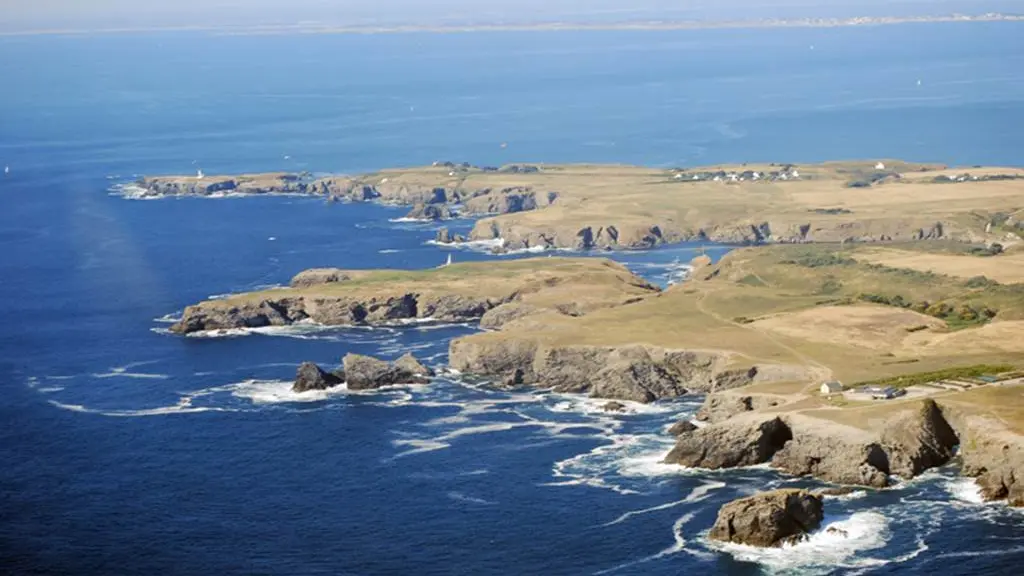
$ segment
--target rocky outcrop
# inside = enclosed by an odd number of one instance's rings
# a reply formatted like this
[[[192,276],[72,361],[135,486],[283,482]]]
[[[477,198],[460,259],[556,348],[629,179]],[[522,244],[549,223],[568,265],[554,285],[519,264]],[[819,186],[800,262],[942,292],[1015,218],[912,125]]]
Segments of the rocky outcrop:
[[[665,463],[697,468],[717,469],[756,465],[766,462],[792,438],[792,433],[788,427],[779,417],[767,419],[739,419],[735,421],[696,429],[679,435],[675,446],[664,459]]]
[[[911,478],[931,468],[943,465],[953,457],[955,448],[959,443],[957,434],[946,420],[939,406],[931,399],[926,399],[921,404],[917,411],[898,418],[888,424],[882,433],[881,442],[888,457],[889,473],[905,478]]]
[[[753,406],[756,396],[710,395],[700,414],[710,425],[680,433],[676,444],[664,462],[704,468],[725,468],[770,462],[773,467],[798,476],[811,476],[834,483],[882,488],[888,485],[890,475],[912,478],[928,469],[943,465],[950,460],[959,441],[956,433],[934,401],[926,400],[895,415],[875,433],[798,414],[786,414],[783,418],[757,412],[771,405]]]
[[[622,412],[626,411],[626,405],[616,401],[612,401],[607,403],[602,406],[602,410],[609,412]]]
[[[440,228],[435,236],[435,242],[442,244],[453,244],[465,242],[466,238],[460,234],[452,234],[448,228]]]
[[[349,353],[344,357],[343,362],[346,379],[349,390],[365,390],[400,384],[425,384],[429,382],[429,378],[422,374],[418,374],[410,370],[411,363],[407,360],[401,362],[391,363],[367,356]],[[412,362],[423,368],[413,357]]]
[[[793,428],[793,439],[774,455],[770,462],[773,467],[798,476],[811,476],[834,483],[866,486],[880,488],[887,486],[889,469],[887,454],[878,443],[847,439],[840,431],[822,431],[818,433],[813,430]]]
[[[197,332],[238,328],[253,328],[287,325],[302,321],[310,321],[327,326],[380,325],[394,324],[403,320],[424,319],[445,322],[457,322],[478,319],[488,310],[498,305],[500,301],[456,295],[425,295],[413,293],[390,296],[369,297],[310,295],[299,295],[248,301],[214,300],[187,307],[180,321],[170,327],[171,332],[186,334]],[[313,276],[299,281],[316,283],[324,278]]]
[[[321,194],[320,188],[313,184],[313,180],[305,174],[275,173],[228,176],[205,176],[200,174],[193,176],[145,177],[136,181],[137,196],[207,196],[218,194]]]
[[[706,390],[713,386],[724,356],[715,353],[672,350],[642,345],[611,347],[587,346],[549,346],[527,337],[506,337],[499,333],[477,335],[453,340],[448,348],[451,367],[462,372],[495,378],[499,382],[507,382],[513,385],[531,385],[569,393],[587,393],[594,397],[645,402],[684,395],[694,390]]]
[[[337,283],[346,281],[351,278],[346,271],[334,268],[316,268],[306,270],[301,272],[291,279],[290,286],[294,288],[307,288],[313,286],[331,283]]]
[[[394,362],[394,366],[414,376],[431,377],[435,375],[433,370],[423,364],[411,353],[407,352]]]
[[[677,437],[683,434],[697,430],[698,428],[694,423],[688,420],[681,420],[671,426],[668,430],[669,434]]]
[[[315,390],[323,390],[331,388],[343,383],[346,379],[343,371],[332,373],[326,372],[314,363],[310,362],[304,362],[298,369],[295,381],[292,387],[293,391],[299,393]]]
[[[449,206],[444,204],[427,204],[419,203],[414,205],[409,213],[405,217],[409,219],[424,220],[444,220],[452,218],[456,215]]]
[[[980,239],[976,233],[951,223],[917,218],[863,220],[851,215],[841,218],[832,217],[809,221],[793,221],[787,220],[708,223],[693,226],[652,217],[646,221],[631,218],[627,221],[600,222],[558,221],[520,217],[510,214],[478,220],[469,236],[474,240],[502,239],[508,249],[529,249],[624,250],[647,249],[666,244],[681,242],[716,242],[741,245],[780,244],[813,242],[826,243],[850,243],[927,240],[975,241]]]
[[[709,535],[712,540],[762,547],[775,547],[801,540],[820,526],[824,516],[824,508],[821,498],[805,490],[786,489],[763,493],[729,502],[721,508]]]
[[[533,210],[551,205],[558,199],[558,192],[538,192],[529,187],[510,187],[497,190],[485,189],[474,192],[463,199],[463,206],[467,213],[480,215],[491,214],[508,214]]]
[[[695,415],[695,420],[711,423],[722,422],[739,414],[776,406],[780,403],[778,399],[768,397],[732,394],[713,394],[707,396],[702,406]]]
[[[1018,434],[1007,429],[1004,423],[990,418],[963,412],[960,406],[952,405],[942,406],[942,411],[956,431],[960,439],[959,455],[961,462],[961,474],[975,478],[983,498],[987,501],[1005,500],[1009,506],[1024,507],[1024,439]]]

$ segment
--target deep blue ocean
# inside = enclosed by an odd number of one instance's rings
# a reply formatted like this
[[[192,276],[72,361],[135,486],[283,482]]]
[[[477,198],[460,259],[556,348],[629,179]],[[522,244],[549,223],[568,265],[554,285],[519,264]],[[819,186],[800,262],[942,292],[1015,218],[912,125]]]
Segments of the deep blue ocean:
[[[520,391],[499,393],[477,383],[442,377],[429,386],[370,393],[291,394],[289,380],[304,359],[334,365],[349,351],[396,357],[407,350],[443,367],[448,339],[475,331],[471,325],[374,329],[281,329],[232,338],[179,338],[160,331],[184,306],[210,296],[287,282],[294,273],[313,266],[425,268],[444,262],[446,250],[429,244],[435,225],[391,222],[403,209],[290,197],[132,201],[109,191],[141,174],[283,170],[348,173],[446,160],[491,164],[511,162],[618,162],[670,167],[748,161],[805,162],[849,158],[895,158],[963,164],[1024,165],[1024,25],[997,23],[819,29],[304,36],[147,35],[1,38],[0,46],[0,167],[0,272],[0,574],[474,574],[736,574],[779,573],[1018,574],[1024,558],[1024,515],[983,503],[952,465],[890,490],[827,500],[828,522],[849,531],[848,539],[822,533],[793,548],[768,551],[712,546],[704,538],[721,503],[768,486],[811,485],[758,467],[711,474],[658,464],[672,443],[664,428],[699,407],[699,397],[641,407],[622,417],[604,414],[587,398]],[[699,247],[687,245],[613,256],[657,283],[675,280]],[[458,250],[456,261],[495,257]]]

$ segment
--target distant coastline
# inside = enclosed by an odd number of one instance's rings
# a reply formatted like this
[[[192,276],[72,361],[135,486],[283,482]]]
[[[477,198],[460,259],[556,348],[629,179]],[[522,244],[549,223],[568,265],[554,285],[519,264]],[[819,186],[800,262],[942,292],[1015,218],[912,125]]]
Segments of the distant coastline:
[[[733,20],[655,20],[599,23],[575,22],[499,23],[476,23],[429,25],[342,25],[323,23],[240,25],[236,26],[223,24],[184,26],[158,26],[144,27],[35,29],[0,31],[0,37],[50,35],[123,34],[151,32],[205,32],[223,35],[335,34],[463,33],[482,32],[551,31],[617,31],[640,30],[655,31],[711,29],[772,28],[818,28],[886,25],[916,23],[1015,22],[1024,21],[1024,14],[985,13],[976,15],[956,14],[928,16],[870,16],[846,18],[800,18]]]

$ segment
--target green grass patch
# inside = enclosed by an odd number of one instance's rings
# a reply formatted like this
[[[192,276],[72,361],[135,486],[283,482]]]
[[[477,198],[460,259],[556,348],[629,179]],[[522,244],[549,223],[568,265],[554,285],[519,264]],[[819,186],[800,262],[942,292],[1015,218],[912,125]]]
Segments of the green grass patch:
[[[753,274],[749,274],[738,280],[739,284],[756,287],[767,287],[767,284],[757,276]]]
[[[876,386],[901,388],[943,380],[975,378],[982,376],[995,376],[1016,370],[1015,366],[1003,364],[980,364],[898,376],[857,383],[854,387],[865,386]]]

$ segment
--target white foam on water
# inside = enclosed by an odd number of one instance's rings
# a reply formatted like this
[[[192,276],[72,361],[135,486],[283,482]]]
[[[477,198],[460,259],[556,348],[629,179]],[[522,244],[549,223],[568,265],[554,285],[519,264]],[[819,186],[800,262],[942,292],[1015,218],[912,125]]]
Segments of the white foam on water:
[[[498,502],[490,501],[485,499],[469,496],[457,491],[451,491],[447,493],[447,498],[457,501],[481,505],[494,505]]]
[[[163,316],[154,319],[153,322],[172,324],[181,321],[182,317],[182,311],[178,311],[176,312],[167,314]]]
[[[436,246],[447,249],[466,250],[470,251],[490,253],[504,248],[505,240],[500,238],[485,240],[475,240],[456,243],[444,243],[433,240],[426,241],[426,244]]]
[[[683,499],[651,507],[624,513],[617,518],[609,522],[603,524],[600,526],[609,526],[621,523],[633,517],[656,511],[672,508],[683,504],[699,502],[709,497],[711,492],[726,486],[725,482],[713,481],[708,481],[696,487]]]
[[[402,250],[396,249],[383,249],[378,251],[379,254],[389,254],[398,253],[402,252]]]
[[[609,574],[616,572],[625,568],[634,566],[686,551],[693,553],[693,552],[686,550],[687,541],[682,531],[683,527],[695,517],[695,512],[689,512],[676,520],[672,527],[672,532],[674,543],[670,546],[652,555],[618,565],[608,569],[596,572],[595,575]]]
[[[398,218],[394,218],[388,219],[389,222],[394,223],[421,223],[419,224],[434,223],[436,220],[425,218],[419,218],[402,217]]]
[[[662,414],[675,412],[679,410],[679,406],[665,403],[643,403],[624,400],[614,400],[625,407],[620,411],[610,411],[603,408],[612,400],[593,398],[579,394],[552,393],[546,396],[557,402],[546,405],[550,411],[562,413],[575,413],[585,415],[621,416],[643,414]]]
[[[986,504],[981,492],[981,488],[973,478],[957,478],[944,482],[943,486],[948,493],[954,498],[960,501],[975,504]]]
[[[117,378],[144,379],[165,380],[170,378],[170,376],[166,374],[143,373],[133,372],[129,372],[123,368],[113,368],[110,372],[104,373],[93,373],[91,376],[98,379]]]
[[[829,521],[827,517],[823,526],[814,532],[804,541],[775,548],[765,548],[706,540],[706,544],[709,548],[728,553],[738,560],[759,563],[773,573],[825,574],[832,573],[838,568],[861,568],[886,564],[896,559],[855,558],[860,553],[885,547],[889,538],[889,520],[877,511],[863,511]]]
[[[233,386],[231,390],[231,396],[246,399],[256,404],[298,403],[319,402],[348,393],[347,387],[343,385],[336,386],[325,390],[312,390],[304,392],[296,392],[292,390],[293,383],[289,381],[271,380],[246,380]]]
[[[84,406],[75,404],[66,404],[51,400],[50,404],[62,409],[76,412],[101,415],[111,417],[140,417],[176,414],[187,414],[205,412],[232,412],[237,410],[215,407],[195,407],[186,402],[171,406],[133,410],[104,410],[88,408]]]
[[[36,390],[41,393],[53,393],[62,391],[66,388],[59,386],[53,386],[49,387],[37,388]]]

